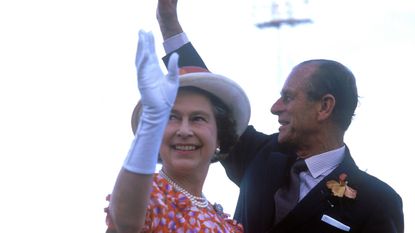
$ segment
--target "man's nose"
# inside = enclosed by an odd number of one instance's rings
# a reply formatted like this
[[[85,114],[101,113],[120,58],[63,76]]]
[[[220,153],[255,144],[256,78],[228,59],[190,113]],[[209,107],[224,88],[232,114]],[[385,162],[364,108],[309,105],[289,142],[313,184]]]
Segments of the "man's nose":
[[[279,115],[283,110],[283,106],[284,108],[281,98],[280,98],[275,102],[274,103],[271,107],[271,109],[270,109],[272,114],[277,115]]]

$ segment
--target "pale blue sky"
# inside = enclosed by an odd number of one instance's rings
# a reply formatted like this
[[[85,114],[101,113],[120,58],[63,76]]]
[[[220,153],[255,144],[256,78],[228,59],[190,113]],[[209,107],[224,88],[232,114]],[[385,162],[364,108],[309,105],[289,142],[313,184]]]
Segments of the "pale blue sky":
[[[139,96],[136,85],[134,61],[138,30],[142,28],[154,31],[160,56],[164,55],[155,15],[156,0],[126,1],[90,0],[42,0],[36,1],[18,0],[0,2],[0,105],[2,110],[0,125],[0,173],[2,188],[0,196],[2,201],[0,217],[3,230],[11,233],[32,231],[53,232],[104,232],[105,226],[103,208],[107,205],[105,197],[111,190],[131,141],[130,114]],[[316,58],[335,59],[347,65],[356,75],[361,98],[355,119],[346,136],[345,140],[360,168],[387,182],[403,196],[407,232],[415,232],[415,226],[410,220],[415,218],[415,190],[410,183],[411,167],[409,160],[415,154],[412,149],[415,113],[412,109],[415,96],[412,85],[415,48],[415,3],[410,0],[379,1],[339,0],[309,0],[309,7],[297,11],[311,18],[315,23],[277,29],[259,29],[254,26],[260,9],[253,6],[265,5],[266,0],[209,0],[179,0],[180,18],[184,28],[212,71],[231,77],[243,86],[251,99],[253,112],[251,123],[264,132],[271,133],[278,129],[277,118],[269,113],[269,108],[278,96],[282,83],[292,66],[305,59]],[[237,196],[237,188],[227,181],[222,168],[217,164],[212,166],[204,192],[210,201],[222,203],[226,211],[232,214]]]

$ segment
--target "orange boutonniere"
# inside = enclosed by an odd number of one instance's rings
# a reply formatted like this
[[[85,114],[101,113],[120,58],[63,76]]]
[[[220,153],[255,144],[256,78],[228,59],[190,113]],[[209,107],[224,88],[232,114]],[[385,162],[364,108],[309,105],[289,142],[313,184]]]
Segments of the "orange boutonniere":
[[[333,195],[338,197],[342,197],[344,196],[351,199],[355,199],[357,194],[357,191],[347,185],[348,182],[346,181],[347,175],[346,173],[343,173],[339,175],[339,181],[331,180],[326,182],[326,186],[331,190]]]

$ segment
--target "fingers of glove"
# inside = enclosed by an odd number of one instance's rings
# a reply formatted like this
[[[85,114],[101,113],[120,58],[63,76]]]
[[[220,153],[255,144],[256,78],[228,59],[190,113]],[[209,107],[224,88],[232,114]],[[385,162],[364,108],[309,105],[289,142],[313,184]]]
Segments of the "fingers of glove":
[[[139,41],[137,46],[136,59],[136,64],[138,84],[139,88],[142,89],[153,87],[157,84],[158,80],[163,78],[164,76],[160,67],[156,53],[155,54],[154,37],[151,32],[146,32],[140,29],[139,34]]]
[[[159,63],[158,62],[158,58],[156,54],[154,39],[154,37],[151,31],[147,32],[143,31],[145,30],[140,30],[139,33],[139,39],[137,47],[136,58],[136,66],[138,67],[142,65],[142,63],[149,62]],[[142,60],[145,59],[144,61]]]
[[[179,56],[177,53],[173,53],[170,57],[169,59],[168,66],[168,73],[166,76],[163,91],[166,103],[172,106],[174,103],[179,85],[179,71],[178,64]]]
[[[152,55],[156,57],[155,55],[156,55],[155,49],[154,34],[153,36],[152,32],[148,32],[149,36],[148,36],[146,41],[146,45],[149,50],[150,55]]]
[[[143,68],[141,68],[148,58],[148,51],[146,51],[147,47],[148,47],[146,44],[147,37],[150,36],[148,33],[142,30],[140,30],[139,33],[139,37],[136,54],[136,58],[135,61],[137,70]]]
[[[171,69],[172,74],[175,78],[167,79],[164,75],[159,64],[157,56],[155,51],[154,38],[153,34],[150,32],[146,32],[140,29],[139,34],[139,41],[137,47],[136,59],[137,77],[138,84],[141,96],[141,101],[144,107],[151,107],[149,109],[158,111],[166,108],[167,107],[171,107],[174,102],[178,87],[177,74],[177,66],[178,58],[176,57]]]
[[[167,78],[170,79],[177,79],[178,81],[179,70],[178,63],[179,59],[179,55],[177,53],[173,53],[170,57],[169,59],[168,66],[168,71]]]

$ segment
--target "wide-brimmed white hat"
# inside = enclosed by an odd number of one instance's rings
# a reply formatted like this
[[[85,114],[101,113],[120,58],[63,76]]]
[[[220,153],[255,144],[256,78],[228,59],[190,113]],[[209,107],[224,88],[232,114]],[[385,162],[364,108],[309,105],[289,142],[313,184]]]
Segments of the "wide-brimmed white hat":
[[[234,81],[224,76],[212,73],[205,69],[198,67],[181,67],[179,79],[180,87],[190,86],[199,88],[212,94],[219,98],[231,111],[236,122],[236,132],[239,137],[242,134],[246,128],[249,122],[251,112],[249,99],[243,89]],[[134,109],[131,120],[132,131],[135,132],[138,124],[141,111],[141,102],[139,101]]]

